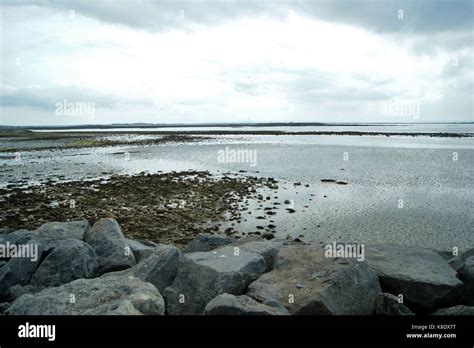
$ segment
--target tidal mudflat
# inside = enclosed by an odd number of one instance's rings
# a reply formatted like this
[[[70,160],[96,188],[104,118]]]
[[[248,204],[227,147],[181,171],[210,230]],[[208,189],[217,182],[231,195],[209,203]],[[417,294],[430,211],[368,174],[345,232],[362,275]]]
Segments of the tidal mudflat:
[[[81,132],[72,134],[50,133],[25,137],[2,137],[3,149],[12,149],[2,153],[0,161],[0,184],[2,188],[2,227],[7,229],[32,228],[55,217],[59,220],[85,217],[92,221],[112,213],[122,225],[127,235],[129,222],[142,229],[150,240],[166,240],[179,242],[183,235],[172,238],[170,233],[160,231],[174,230],[172,219],[151,227],[152,221],[167,202],[146,202],[146,197],[160,196],[160,190],[174,189],[172,199],[189,200],[192,192],[186,185],[173,187],[167,184],[176,180],[187,183],[179,173],[196,174],[203,172],[222,188],[222,198],[234,189],[233,185],[237,180],[249,190],[256,190],[250,195],[242,195],[225,209],[218,208],[219,194],[213,193],[216,200],[208,206],[218,212],[212,219],[201,210],[186,210],[176,215],[176,221],[194,221],[194,225],[184,232],[183,244],[201,229],[219,231],[242,236],[253,234],[286,239],[299,239],[307,242],[323,240],[327,241],[390,242],[449,250],[453,247],[463,248],[474,243],[474,197],[474,138],[470,137],[356,136],[227,134],[223,135],[168,135],[138,134],[106,132],[93,133]],[[219,151],[243,150],[256,155],[255,161],[219,161]],[[159,173],[164,181],[148,186],[145,177]],[[127,189],[119,194],[113,180],[120,180]],[[174,217],[180,208],[169,208],[167,216]],[[141,218],[131,222],[129,217],[136,213],[139,208]],[[76,208],[70,208],[70,201],[76,202]],[[271,184],[256,186],[257,181]],[[155,236],[151,235],[153,228],[157,231]]]

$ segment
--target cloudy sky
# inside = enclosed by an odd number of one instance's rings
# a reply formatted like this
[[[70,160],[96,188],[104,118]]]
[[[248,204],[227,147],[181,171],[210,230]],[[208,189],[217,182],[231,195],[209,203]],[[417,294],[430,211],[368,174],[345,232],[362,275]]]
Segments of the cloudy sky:
[[[394,0],[228,1],[149,1],[145,0],[95,1],[18,1],[0,0],[1,20],[0,125],[28,125],[93,124],[142,122],[165,123],[310,121],[319,122],[389,122],[474,121],[474,69],[473,0],[416,0],[398,1]],[[75,112],[58,112],[59,105],[72,105]],[[93,106],[93,112],[85,112],[75,107]],[[390,112],[383,106],[399,106]],[[419,109],[415,115],[410,110],[414,105]]]

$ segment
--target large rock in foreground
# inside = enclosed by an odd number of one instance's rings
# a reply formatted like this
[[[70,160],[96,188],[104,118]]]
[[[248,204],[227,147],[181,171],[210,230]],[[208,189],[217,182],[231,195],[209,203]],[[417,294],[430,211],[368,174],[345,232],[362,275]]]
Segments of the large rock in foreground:
[[[128,268],[136,264],[135,258],[132,250],[125,238],[116,220],[109,218],[105,218],[96,222],[93,227],[89,229],[85,235],[84,240],[93,247],[98,259],[98,266],[97,273],[100,274],[107,272],[118,271]]]
[[[264,275],[249,285],[247,295],[261,302],[268,300],[276,299],[286,307],[291,314],[314,315],[341,314],[346,315],[373,314],[375,301],[381,291],[377,277],[364,262],[359,262],[353,259],[326,258],[321,247],[306,245],[283,246],[278,255],[274,270]]]
[[[148,244],[144,244],[144,242],[136,240],[130,239],[126,239],[126,242],[131,249],[135,257],[136,261],[137,262],[138,262],[143,259],[150,255],[155,249],[156,248],[156,244],[152,242],[145,242]]]
[[[122,275],[131,275],[154,285],[160,292],[172,284],[177,274],[181,257],[181,253],[175,246],[161,244],[156,246],[152,252],[146,258],[142,260],[136,265],[128,269],[122,271],[104,274],[103,277]]]
[[[173,315],[186,314],[203,314],[206,304],[219,294],[227,293],[238,295],[243,294],[249,283],[256,279],[264,272],[267,266],[264,259],[261,255],[238,249],[238,255],[235,255],[236,249],[230,245],[213,251],[191,253],[185,255],[173,285],[165,290],[163,294],[166,301],[168,313]]]
[[[64,239],[72,238],[80,240],[83,240],[85,235],[89,228],[89,224],[87,220],[80,220],[82,221],[59,222],[49,222],[44,224],[38,228],[35,232],[40,236],[45,238]]]
[[[458,273],[459,277],[464,283],[464,287],[465,301],[470,305],[474,305],[474,256],[469,256],[464,262]]]
[[[438,253],[432,250],[413,246],[385,244],[367,246],[365,250],[367,263],[379,276],[380,283],[384,291],[397,295],[403,294],[405,303],[426,309],[455,304],[462,296],[462,282],[456,277],[456,273]]]
[[[11,258],[4,266],[0,268],[0,299],[7,297],[8,293],[10,287],[17,285],[23,286],[29,283],[32,276],[36,270],[40,262],[43,251],[43,247],[41,243],[33,239],[31,239],[21,246],[25,248],[34,248],[38,253],[31,258],[19,257]]]
[[[14,301],[10,307],[6,310],[6,314],[15,315],[109,315],[113,314],[124,315],[136,315],[140,314],[155,315],[164,315],[164,302],[159,292],[152,284],[142,281],[135,277],[118,276],[89,279],[80,279],[58,287],[45,289],[33,295],[27,294],[23,295]]]
[[[77,239],[70,238],[63,240],[61,244],[52,250],[42,262],[32,277],[29,284],[37,288],[52,287],[68,283],[76,279],[85,278],[89,278],[93,276],[97,267],[97,258],[95,253],[91,246],[84,242]]]
[[[452,257],[448,262],[451,267],[457,271],[459,271],[462,267],[464,263],[469,257],[474,256],[474,248],[472,248],[465,251],[460,255],[455,257]]]
[[[24,244],[31,240],[39,241],[42,245],[43,251],[48,252],[57,247],[66,239],[73,239],[82,240],[89,229],[89,224],[87,220],[79,220],[81,221],[58,222],[49,222],[44,224],[34,231],[27,230],[23,229],[15,231],[11,233],[0,235],[0,243],[3,244],[7,243],[21,245],[19,244]]]
[[[236,296],[229,294],[219,295],[209,302],[205,308],[205,314],[208,315],[289,315],[289,312],[282,306],[278,307],[274,306],[275,307],[260,303],[245,295]]]
[[[267,272],[273,269],[276,259],[278,253],[282,246],[283,245],[275,242],[253,241],[241,245],[238,247],[242,250],[258,254],[262,256],[265,260],[267,266],[265,271]]]
[[[471,307],[462,305],[458,305],[452,307],[439,309],[431,314],[432,315],[456,315],[454,316],[461,315],[468,315],[473,316],[474,314],[474,307]]]
[[[378,297],[376,301],[374,315],[415,315],[412,311],[401,303],[399,302],[397,297],[389,293],[383,293]]]

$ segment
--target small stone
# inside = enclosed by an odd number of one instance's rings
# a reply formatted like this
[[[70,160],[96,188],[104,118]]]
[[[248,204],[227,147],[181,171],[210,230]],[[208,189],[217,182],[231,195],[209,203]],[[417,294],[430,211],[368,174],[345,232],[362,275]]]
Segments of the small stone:
[[[268,240],[274,239],[276,237],[271,233],[265,233],[261,236],[265,239]]]

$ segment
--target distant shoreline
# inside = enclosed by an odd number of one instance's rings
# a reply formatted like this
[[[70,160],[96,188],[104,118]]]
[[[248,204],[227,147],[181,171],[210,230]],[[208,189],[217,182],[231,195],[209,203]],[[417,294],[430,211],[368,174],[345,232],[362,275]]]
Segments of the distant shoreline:
[[[256,131],[228,130],[203,130],[181,131],[158,131],[122,130],[106,132],[110,135],[115,134],[143,134],[166,135],[250,135],[321,135],[374,136],[384,136],[388,137],[393,136],[407,136],[444,137],[463,138],[470,137],[474,137],[474,133],[434,132],[379,132],[369,131],[365,132],[361,131],[310,131],[294,132],[282,131],[260,130]],[[82,134],[103,134],[104,130],[89,130]],[[74,132],[57,132],[52,131],[51,133],[67,135],[70,134],[78,134]],[[48,132],[42,132],[39,134],[48,134]]]
[[[457,122],[399,122],[401,123],[387,122],[373,123],[369,122],[357,123],[358,122],[341,123],[307,122],[270,122],[248,123],[197,123],[193,124],[171,123],[166,124],[138,123],[108,124],[93,124],[71,125],[59,125],[55,126],[51,125],[43,126],[36,125],[18,126],[0,125],[0,130],[56,130],[63,129],[65,130],[88,129],[92,128],[97,129],[110,129],[133,128],[173,128],[177,127],[181,128],[204,127],[254,127],[296,127],[319,126],[329,127],[348,126],[387,126],[420,125],[449,125],[474,124],[474,122],[461,121]]]

